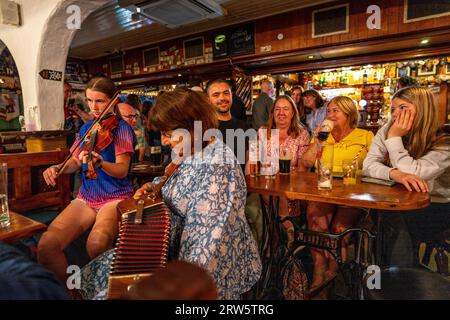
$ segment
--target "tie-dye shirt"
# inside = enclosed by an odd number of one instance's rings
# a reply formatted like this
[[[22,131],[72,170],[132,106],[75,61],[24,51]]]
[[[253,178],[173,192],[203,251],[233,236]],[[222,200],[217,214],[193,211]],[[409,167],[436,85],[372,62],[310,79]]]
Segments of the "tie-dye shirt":
[[[121,179],[112,177],[100,168],[97,171],[98,175],[97,179],[87,179],[85,173],[82,172],[82,183],[77,198],[83,200],[92,208],[97,209],[109,202],[114,200],[130,198],[134,192],[133,188],[128,176]],[[136,138],[133,129],[124,120],[120,120],[119,124],[113,131],[113,142],[99,153],[103,157],[104,161],[114,163],[118,155],[128,153],[132,156],[136,142]],[[80,134],[74,144],[74,146],[90,127],[93,120],[84,124],[80,130]],[[85,144],[84,141],[74,154],[75,158],[80,154]],[[129,172],[131,168],[131,160],[128,171]]]

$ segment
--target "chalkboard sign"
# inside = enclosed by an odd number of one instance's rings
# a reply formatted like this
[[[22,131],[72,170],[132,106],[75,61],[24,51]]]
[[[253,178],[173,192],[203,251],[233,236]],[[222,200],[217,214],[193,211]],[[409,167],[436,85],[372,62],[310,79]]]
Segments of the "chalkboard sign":
[[[312,19],[313,23],[312,30],[312,36],[313,38],[348,32],[348,11],[349,7],[348,4],[337,6],[319,10],[312,11]]]
[[[230,55],[247,54],[251,54],[255,52],[254,33],[254,27],[253,23],[248,25],[244,26],[233,29],[229,34],[228,41],[228,49]]]
[[[405,22],[411,22],[435,17],[450,14],[450,0],[405,0]]]
[[[227,30],[226,30],[213,33],[213,58],[216,59],[239,55],[247,54],[251,54],[255,53],[255,48],[254,25],[253,23]]]

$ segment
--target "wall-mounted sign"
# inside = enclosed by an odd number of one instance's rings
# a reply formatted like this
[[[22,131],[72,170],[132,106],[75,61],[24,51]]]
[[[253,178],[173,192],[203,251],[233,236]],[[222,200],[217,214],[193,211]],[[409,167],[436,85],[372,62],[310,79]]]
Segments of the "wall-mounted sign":
[[[255,48],[254,24],[253,23],[242,26],[236,27],[231,29],[215,32],[213,34],[213,58],[218,59],[237,55],[250,54],[255,54]]]
[[[39,74],[42,78],[46,80],[61,81],[62,79],[62,72],[53,70],[44,69],[40,71]]]

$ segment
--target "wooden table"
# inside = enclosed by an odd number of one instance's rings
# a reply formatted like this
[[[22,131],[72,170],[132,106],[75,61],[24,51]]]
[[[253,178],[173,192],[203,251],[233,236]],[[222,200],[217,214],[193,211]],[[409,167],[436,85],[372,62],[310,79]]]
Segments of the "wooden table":
[[[9,227],[0,229],[0,240],[10,243],[23,239],[42,232],[48,227],[46,225],[26,217],[20,214],[14,212],[10,210],[10,217],[11,223]]]
[[[284,197],[293,200],[304,200],[356,207],[384,210],[413,210],[427,207],[431,201],[428,193],[409,192],[401,185],[396,185],[392,187],[370,183],[360,182],[354,185],[343,185],[343,179],[333,178],[333,190],[317,190],[317,175],[313,173],[293,173],[289,175],[276,174],[275,179],[267,179],[263,176],[255,177],[246,176],[247,188],[248,192],[252,192],[269,197],[269,213],[263,205],[264,234],[265,242],[268,247],[261,252],[264,263],[264,269],[258,298],[265,298],[265,291],[272,282],[272,275],[278,273],[277,269],[272,271],[276,262],[274,256],[281,257],[276,251],[284,244],[279,241],[282,228],[278,215],[279,198]],[[316,237],[318,246],[323,249],[327,248],[323,243],[325,238],[329,239],[337,251],[341,248],[335,244],[338,239],[337,235],[307,231],[303,231],[296,235],[296,240]],[[374,263],[380,262],[381,252],[381,236],[377,236],[375,250],[377,254]],[[381,234],[381,215],[378,216],[377,235]],[[362,229],[358,229],[362,231],[374,238],[369,231]]]
[[[317,190],[317,177],[315,173],[294,173],[289,175],[282,175],[278,174],[275,179],[266,179],[262,176],[255,178],[247,176],[246,179],[248,192],[253,192],[269,196],[283,196],[289,199],[314,201],[335,204],[385,210],[410,210],[424,208],[428,206],[430,202],[430,198],[428,193],[408,192],[403,186],[398,184],[392,187],[370,183],[360,182],[354,185],[343,185],[342,179],[337,178],[333,178],[333,186],[332,190]]]
[[[156,177],[161,176],[164,174],[164,166],[152,166],[149,161],[145,161],[140,163],[136,163],[132,165],[131,174],[133,176],[144,179],[152,179]]]

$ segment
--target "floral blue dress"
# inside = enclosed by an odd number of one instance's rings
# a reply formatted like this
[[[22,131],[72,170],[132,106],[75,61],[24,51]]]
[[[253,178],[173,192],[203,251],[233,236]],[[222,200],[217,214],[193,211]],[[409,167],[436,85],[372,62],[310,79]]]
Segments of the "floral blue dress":
[[[220,299],[239,299],[241,294],[249,290],[259,278],[261,273],[261,263],[256,244],[251,232],[244,212],[246,197],[246,187],[244,175],[232,151],[217,139],[203,150],[185,159],[178,169],[167,182],[161,191],[165,202],[171,210],[171,237],[170,242],[171,252],[170,257],[194,263],[206,269],[215,281]],[[100,299],[105,298],[110,264],[114,248],[89,263],[82,271],[82,286],[81,290],[85,298],[90,299],[95,298]],[[157,177],[153,183],[159,182]]]

